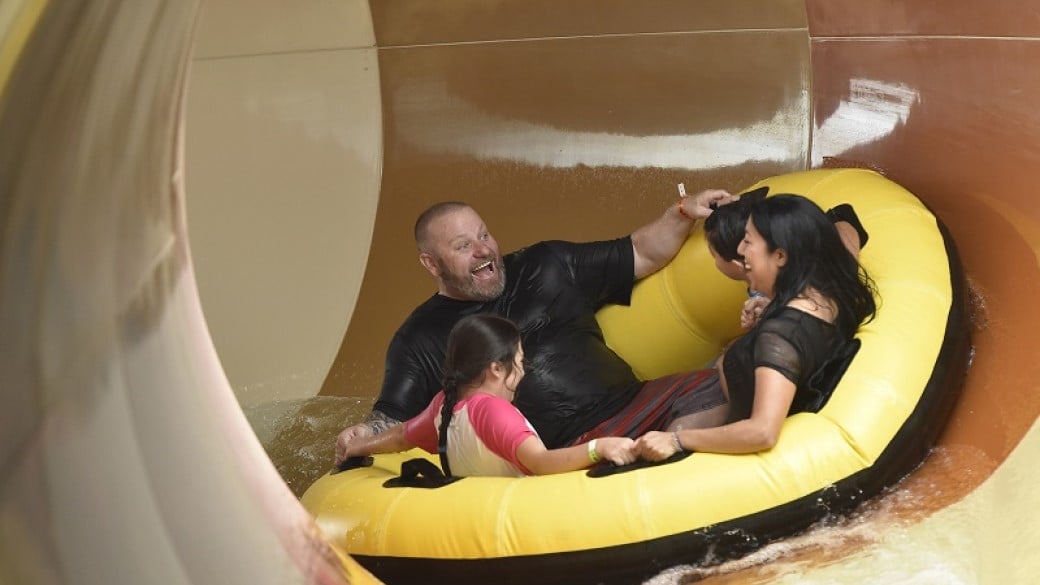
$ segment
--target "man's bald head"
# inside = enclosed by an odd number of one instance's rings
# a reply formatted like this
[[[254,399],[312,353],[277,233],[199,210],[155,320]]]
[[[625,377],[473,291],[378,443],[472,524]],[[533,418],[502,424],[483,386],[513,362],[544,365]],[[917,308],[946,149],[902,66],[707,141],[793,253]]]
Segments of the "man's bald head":
[[[417,219],[414,228],[414,237],[418,248],[420,252],[430,252],[430,238],[429,227],[431,223],[443,216],[457,211],[461,209],[471,208],[467,203],[456,201],[447,201],[434,204],[421,213]]]

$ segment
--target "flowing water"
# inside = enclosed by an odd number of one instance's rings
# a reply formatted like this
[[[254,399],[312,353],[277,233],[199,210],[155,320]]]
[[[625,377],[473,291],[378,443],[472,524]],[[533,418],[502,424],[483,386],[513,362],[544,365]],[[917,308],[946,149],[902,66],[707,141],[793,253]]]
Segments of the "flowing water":
[[[975,450],[941,448],[934,451],[918,470],[847,517],[827,518],[802,534],[770,544],[743,558],[712,566],[672,568],[647,581],[647,585],[676,585],[701,582],[706,585],[809,584],[874,584],[905,583],[947,585],[974,583],[971,567],[965,567],[958,550],[967,531],[963,514],[937,529],[928,522],[939,510],[960,499],[993,470],[993,463]]]
[[[374,398],[369,397],[363,398],[317,396],[312,398],[284,401],[276,401],[245,409],[245,414],[258,438],[280,474],[297,498],[301,497],[311,484],[331,469],[333,463],[335,438],[340,431],[350,425],[363,420],[374,404]]]

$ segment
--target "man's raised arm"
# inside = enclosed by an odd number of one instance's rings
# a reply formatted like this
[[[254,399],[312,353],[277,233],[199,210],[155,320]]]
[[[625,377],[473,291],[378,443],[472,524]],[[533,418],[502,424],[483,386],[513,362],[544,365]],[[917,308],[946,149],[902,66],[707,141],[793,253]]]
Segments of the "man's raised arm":
[[[681,188],[679,201],[669,206],[661,216],[631,234],[635,260],[635,279],[640,279],[661,269],[676,255],[696,224],[696,220],[708,217],[712,213],[711,204],[728,204],[736,199],[724,190],[712,189],[706,190],[692,196],[686,196]]]

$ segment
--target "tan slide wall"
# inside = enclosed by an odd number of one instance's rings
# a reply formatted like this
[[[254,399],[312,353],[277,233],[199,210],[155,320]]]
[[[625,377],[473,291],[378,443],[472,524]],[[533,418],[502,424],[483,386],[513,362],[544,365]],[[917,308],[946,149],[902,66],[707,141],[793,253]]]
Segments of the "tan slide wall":
[[[382,152],[378,67],[367,1],[332,2],[317,0],[287,4],[274,0],[204,1],[189,82],[186,159],[190,235],[201,296],[209,326],[225,370],[243,406],[314,395],[328,371],[353,310],[368,253],[379,188]]]

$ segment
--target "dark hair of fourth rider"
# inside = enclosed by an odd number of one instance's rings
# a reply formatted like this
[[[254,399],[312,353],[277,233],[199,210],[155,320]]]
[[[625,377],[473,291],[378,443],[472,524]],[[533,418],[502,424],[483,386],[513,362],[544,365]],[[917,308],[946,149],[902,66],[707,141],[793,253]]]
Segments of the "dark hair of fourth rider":
[[[503,366],[507,375],[512,373],[520,341],[520,333],[513,321],[490,314],[477,314],[465,317],[455,324],[449,335],[442,379],[445,398],[442,406],[438,448],[442,470],[447,477],[451,475],[447,454],[447,434],[455,406],[458,402],[460,389],[480,384],[487,368],[496,361]]]
[[[769,187],[762,187],[740,195],[735,202],[715,207],[704,223],[705,236],[708,243],[715,252],[726,261],[741,260],[738,250],[739,245],[743,239],[746,225],[752,206],[765,198]]]
[[[842,242],[840,235],[831,220],[814,202],[797,195],[776,195],[756,202],[751,207],[750,220],[767,244],[770,251],[783,248],[787,253],[787,261],[777,274],[772,301],[766,309],[760,322],[773,316],[810,287],[837,304],[836,326],[843,338],[851,339],[860,324],[873,319],[877,310],[875,284]]]

